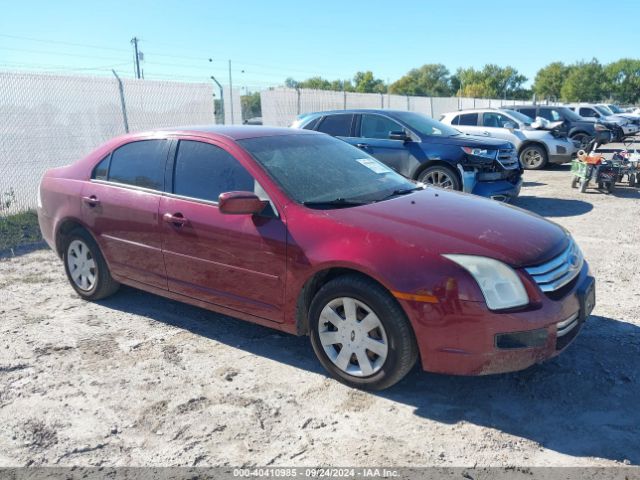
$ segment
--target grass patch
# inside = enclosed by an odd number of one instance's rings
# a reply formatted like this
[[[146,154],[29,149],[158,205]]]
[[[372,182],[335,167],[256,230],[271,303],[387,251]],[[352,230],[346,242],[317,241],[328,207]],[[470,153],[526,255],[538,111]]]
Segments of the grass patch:
[[[23,245],[30,244],[42,241],[42,238],[38,222],[37,213],[33,210],[4,217],[0,217],[0,251],[6,250]]]

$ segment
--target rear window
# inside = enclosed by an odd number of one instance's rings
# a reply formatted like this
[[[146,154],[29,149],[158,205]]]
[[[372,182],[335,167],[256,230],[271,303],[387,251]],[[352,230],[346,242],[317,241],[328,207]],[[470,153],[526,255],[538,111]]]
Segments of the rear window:
[[[92,179],[99,180],[108,180],[108,174],[110,155],[108,155],[100,161],[95,167],[92,174]]]
[[[303,129],[312,130],[314,130],[320,119],[320,117],[316,117],[303,127]]]
[[[461,114],[454,118],[452,124],[456,125],[471,126],[477,126],[478,122],[478,113],[470,113],[468,114]]]
[[[163,190],[164,169],[166,158],[165,144],[167,140],[147,140],[132,142],[122,146],[112,153],[108,176],[109,181],[156,190]]]
[[[352,120],[353,120],[353,115],[349,114],[338,114],[336,115],[331,115],[324,117],[317,129],[319,131],[334,136],[342,136],[346,137],[350,136]]]

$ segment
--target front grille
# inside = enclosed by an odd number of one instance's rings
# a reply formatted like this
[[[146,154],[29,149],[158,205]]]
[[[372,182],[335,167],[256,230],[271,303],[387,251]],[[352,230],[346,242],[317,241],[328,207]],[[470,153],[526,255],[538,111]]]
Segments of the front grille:
[[[519,161],[515,149],[502,149],[498,151],[497,160],[503,168],[511,170],[519,168]]]
[[[582,268],[584,261],[582,253],[575,242],[571,240],[569,247],[562,253],[548,262],[537,266],[525,268],[543,292],[548,293],[558,290],[573,280],[579,273]]]

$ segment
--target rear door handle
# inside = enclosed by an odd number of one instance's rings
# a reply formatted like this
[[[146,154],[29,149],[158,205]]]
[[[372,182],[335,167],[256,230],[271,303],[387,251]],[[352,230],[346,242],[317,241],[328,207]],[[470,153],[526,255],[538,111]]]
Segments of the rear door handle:
[[[365,149],[369,148],[369,145],[364,143],[360,143],[356,144],[357,147],[361,149]]]
[[[187,221],[188,220],[179,213],[173,214],[169,213],[165,213],[163,216],[163,220],[168,223],[172,224],[177,227],[180,227],[184,225]]]
[[[83,201],[91,207],[94,207],[100,204],[100,200],[94,195],[90,195],[92,196],[86,196],[82,197]]]

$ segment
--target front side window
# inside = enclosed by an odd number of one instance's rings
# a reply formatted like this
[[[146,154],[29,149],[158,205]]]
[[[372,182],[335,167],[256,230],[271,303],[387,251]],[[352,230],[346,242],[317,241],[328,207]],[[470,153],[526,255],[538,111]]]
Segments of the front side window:
[[[401,112],[395,112],[394,115],[398,120],[406,124],[410,129],[419,134],[425,136],[451,137],[460,135],[462,133],[450,126],[437,121],[423,114],[414,112],[403,111]]]
[[[162,190],[164,182],[164,170],[166,158],[165,153],[166,140],[145,140],[132,142],[124,145],[112,152],[108,176],[108,181],[156,190]]]
[[[505,128],[505,124],[508,122],[514,124],[514,121],[508,117],[502,114],[495,112],[485,112],[483,115],[483,126],[487,127],[500,128]]]
[[[179,144],[174,168],[173,193],[187,197],[216,202],[221,193],[232,191],[254,191],[255,187],[253,178],[239,162],[231,154],[219,147],[211,144],[196,141],[182,140]]]
[[[597,112],[594,110],[590,108],[584,108],[584,107],[579,109],[579,115],[583,117],[591,117],[589,118],[597,117],[599,116]]]
[[[377,139],[388,139],[390,131],[403,132],[404,128],[396,122],[386,117],[378,115],[373,115],[363,114],[361,122],[361,137]]]
[[[350,135],[353,115],[349,114],[339,114],[335,115],[330,115],[325,117],[320,123],[316,130],[333,136],[338,136],[349,137]]]

